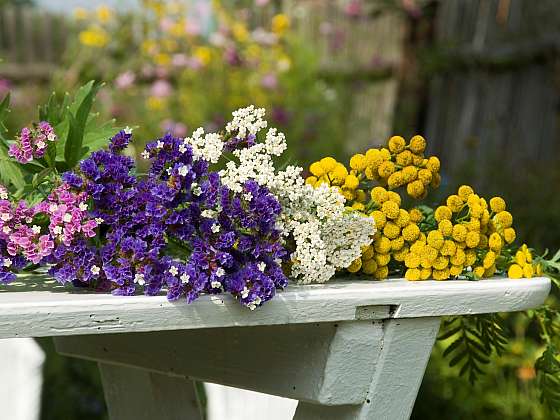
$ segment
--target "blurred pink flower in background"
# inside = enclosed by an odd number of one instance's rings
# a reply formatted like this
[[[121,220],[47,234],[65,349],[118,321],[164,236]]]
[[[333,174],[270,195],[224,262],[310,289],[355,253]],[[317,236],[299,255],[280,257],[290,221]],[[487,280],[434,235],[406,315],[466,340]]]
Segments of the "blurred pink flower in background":
[[[134,84],[136,78],[135,74],[131,71],[126,71],[126,72],[119,74],[115,80],[115,85],[118,89],[122,89],[122,90],[126,89],[130,87]]]
[[[185,31],[188,35],[195,36],[200,35],[201,31],[201,25],[196,22],[191,21],[193,20],[188,20],[185,24]]]
[[[176,67],[187,67],[189,64],[189,59],[186,55],[182,53],[177,53],[179,54],[174,54],[172,57],[172,65]]]
[[[165,17],[161,19],[159,23],[161,30],[166,32],[170,31],[174,24],[174,21],[168,17]]]
[[[10,91],[11,87],[11,83],[8,79],[0,78],[0,98],[2,98]]]
[[[347,16],[354,17],[358,17],[362,15],[363,13],[363,5],[361,0],[350,0],[346,5],[344,9],[344,11]]]
[[[224,52],[224,58],[227,63],[231,66],[237,66],[241,64],[241,59],[237,52],[235,48],[229,47]]]
[[[255,5],[261,7],[266,5],[271,1],[269,0],[255,0]]]
[[[278,86],[278,81],[277,77],[275,73],[269,73],[265,75],[264,75],[261,80],[261,85],[265,88],[271,90],[275,90]]]
[[[401,0],[401,3],[403,8],[408,15],[414,18],[418,18],[422,16],[422,12],[421,8],[416,2],[416,0]]]
[[[159,80],[154,81],[150,89],[150,94],[155,97],[162,98],[170,96],[172,93],[173,89],[171,85],[168,81],[161,79],[157,79]]]

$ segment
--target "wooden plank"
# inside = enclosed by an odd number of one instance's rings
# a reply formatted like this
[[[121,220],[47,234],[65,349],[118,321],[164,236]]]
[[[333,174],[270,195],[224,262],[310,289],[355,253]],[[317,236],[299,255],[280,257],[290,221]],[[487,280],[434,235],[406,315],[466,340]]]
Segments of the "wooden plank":
[[[299,404],[293,420],[368,420],[381,419],[402,420],[409,419],[439,327],[440,318],[421,318],[402,320],[386,320],[384,327],[383,346],[375,363],[375,371],[365,400],[355,407],[350,405],[334,407],[323,405],[304,403]]]
[[[144,331],[227,327],[238,326],[291,324],[355,320],[359,307],[378,307],[376,315],[379,319],[468,314],[522,310],[539,306],[549,293],[550,281],[547,277],[517,280],[495,279],[476,282],[466,281],[435,281],[409,282],[403,279],[392,279],[381,282],[353,280],[341,280],[323,285],[291,286],[261,308],[252,312],[242,306],[229,295],[206,295],[189,305],[184,301],[168,302],[165,296],[150,297],[144,296],[120,297],[103,294],[85,293],[48,283],[44,278],[31,276],[22,282],[2,287],[0,294],[0,338],[31,336],[33,337]]]
[[[201,419],[200,412],[197,405],[197,401],[193,382],[187,378],[173,377],[131,368],[100,363],[100,369],[110,420],[151,420],[155,419],[176,420],[190,420]]]
[[[242,327],[142,333],[59,337],[55,340],[58,352],[70,356],[143,369],[174,376],[187,376],[201,380],[325,405],[360,404],[365,401],[376,363],[376,356],[381,350],[384,330],[381,321],[357,321],[337,324],[328,323],[306,324],[294,326],[276,326]]]

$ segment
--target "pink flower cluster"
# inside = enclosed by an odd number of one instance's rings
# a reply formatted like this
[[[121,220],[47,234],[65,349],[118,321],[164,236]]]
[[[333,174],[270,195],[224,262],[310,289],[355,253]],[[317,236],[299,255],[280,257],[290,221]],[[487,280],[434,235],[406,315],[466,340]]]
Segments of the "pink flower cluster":
[[[52,253],[56,243],[61,242],[65,245],[69,245],[79,232],[88,237],[96,236],[95,230],[101,221],[89,218],[86,193],[76,194],[71,192],[67,184],[62,184],[49,195],[48,199],[30,207],[23,200],[16,204],[6,200],[0,200],[0,238],[6,242],[6,250],[10,256],[22,255],[32,263],[36,264]],[[48,216],[48,227],[40,227],[41,214]]]
[[[35,158],[39,158],[43,157],[48,146],[48,142],[56,141],[57,137],[51,125],[47,122],[42,121],[32,128],[23,128],[17,138],[15,143],[11,144],[8,152],[10,156],[14,157],[19,162],[24,164],[30,162]]]

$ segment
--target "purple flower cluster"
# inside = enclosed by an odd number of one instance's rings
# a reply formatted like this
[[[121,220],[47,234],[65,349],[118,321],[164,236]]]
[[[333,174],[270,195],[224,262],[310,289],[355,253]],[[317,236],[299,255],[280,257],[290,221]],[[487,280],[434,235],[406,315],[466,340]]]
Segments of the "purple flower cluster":
[[[163,260],[166,264],[165,281],[168,288],[168,298],[172,300],[185,296],[189,302],[197,298],[201,292],[216,293],[227,291],[236,297],[244,305],[252,309],[273,298],[276,289],[287,286],[287,279],[280,266],[287,254],[280,241],[280,233],[276,228],[276,221],[281,211],[280,203],[267,189],[254,182],[247,182],[242,193],[235,194],[222,184],[217,172],[208,172],[208,164],[203,160],[194,160],[191,148],[181,139],[168,135],[148,145],[146,149],[152,162],[148,180],[153,187],[154,203],[166,210],[165,231],[167,241],[179,251],[175,259],[168,257]]]
[[[254,182],[247,182],[242,193],[235,194],[222,184],[217,172],[210,172],[206,161],[194,158],[192,148],[181,139],[166,135],[145,147],[152,165],[146,178],[140,179],[133,174],[134,166],[132,159],[119,154],[129,143],[131,135],[121,131],[110,140],[109,151],[98,151],[82,162],[78,171],[64,174],[63,181],[70,186],[75,194],[84,194],[91,199],[91,216],[101,223],[100,235],[91,240],[82,236],[69,243],[62,243],[56,247],[50,258],[52,265],[50,272],[58,281],[110,290],[115,294],[132,295],[141,286],[148,295],[158,294],[165,288],[170,301],[184,296],[190,303],[202,293],[229,292],[244,305],[253,309],[272,298],[276,289],[287,286],[287,279],[280,266],[287,254],[281,243],[276,221],[281,211],[278,201],[268,190]]]
[[[47,260],[52,254],[57,246],[70,243],[79,237],[93,237],[98,223],[89,217],[86,203],[87,197],[86,193],[75,194],[70,191],[69,185],[63,184],[53,190],[46,200],[30,206],[23,200],[17,203],[13,203],[6,199],[0,200],[0,258],[1,262],[0,281],[9,281],[14,279],[13,272],[18,270],[30,263],[39,264]]]
[[[16,138],[16,142],[10,145],[8,152],[10,156],[15,158],[19,162],[23,164],[29,163],[34,159],[43,157],[48,146],[48,142],[52,142],[56,141],[57,137],[53,129],[49,123],[42,121],[32,128],[25,127],[21,130],[20,135]]]

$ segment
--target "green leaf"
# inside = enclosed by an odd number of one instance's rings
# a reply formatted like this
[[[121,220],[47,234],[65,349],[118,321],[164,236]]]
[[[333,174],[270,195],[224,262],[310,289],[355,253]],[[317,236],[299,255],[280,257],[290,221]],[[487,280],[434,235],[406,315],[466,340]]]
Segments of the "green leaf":
[[[7,128],[4,123],[4,119],[6,118],[6,114],[10,112],[9,106],[10,98],[10,94],[8,93],[0,103],[0,137],[1,139],[3,133],[7,132]]]
[[[10,158],[7,153],[7,149],[4,144],[0,144],[0,180],[4,185],[8,187],[12,185],[17,189],[23,188],[26,184],[24,178],[24,174],[19,165]]]

